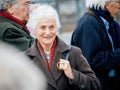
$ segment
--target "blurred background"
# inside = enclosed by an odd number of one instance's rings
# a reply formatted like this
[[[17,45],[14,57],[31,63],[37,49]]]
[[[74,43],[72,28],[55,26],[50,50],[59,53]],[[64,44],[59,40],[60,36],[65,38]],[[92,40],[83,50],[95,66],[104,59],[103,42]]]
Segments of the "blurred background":
[[[67,41],[68,45],[71,37],[71,35],[74,29],[76,24],[79,19],[84,13],[85,12],[86,12],[85,4],[85,0],[32,0],[34,4],[35,3],[46,4],[51,4],[54,8],[55,6],[55,8],[59,14],[61,23],[62,24],[62,28],[59,30],[59,34],[61,38],[62,38],[66,41],[67,40],[69,41]],[[120,12],[115,19],[120,22]]]

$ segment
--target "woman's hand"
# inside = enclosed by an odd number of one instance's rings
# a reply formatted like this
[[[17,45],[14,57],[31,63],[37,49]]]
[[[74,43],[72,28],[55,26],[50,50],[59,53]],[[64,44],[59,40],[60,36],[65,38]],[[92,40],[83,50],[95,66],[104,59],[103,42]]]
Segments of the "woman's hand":
[[[60,59],[61,60],[57,63],[57,67],[59,70],[63,70],[66,76],[71,79],[73,80],[74,78],[73,72],[72,71],[71,66],[68,60]]]

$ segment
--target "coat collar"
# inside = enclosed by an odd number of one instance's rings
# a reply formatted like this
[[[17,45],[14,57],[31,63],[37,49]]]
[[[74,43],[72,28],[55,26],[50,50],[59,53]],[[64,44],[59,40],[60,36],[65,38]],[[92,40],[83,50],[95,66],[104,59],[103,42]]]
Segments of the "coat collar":
[[[99,15],[95,13],[92,9],[88,9],[87,12],[88,13],[94,16],[99,22],[99,23],[101,26],[102,27],[105,29],[104,23],[103,22]]]

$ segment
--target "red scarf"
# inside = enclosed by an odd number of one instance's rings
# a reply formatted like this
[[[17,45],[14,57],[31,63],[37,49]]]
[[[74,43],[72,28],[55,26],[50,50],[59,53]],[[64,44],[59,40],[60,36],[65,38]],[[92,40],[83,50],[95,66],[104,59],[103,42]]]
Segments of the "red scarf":
[[[50,59],[48,63],[48,60],[42,47],[38,41],[37,40],[37,44],[39,51],[41,54],[44,60],[44,61],[47,66],[48,70],[50,70],[53,59],[54,55],[54,53],[56,45],[56,40],[55,40],[51,48],[50,53]]]
[[[25,23],[14,17],[8,12],[4,11],[0,11],[0,16],[7,18],[15,22],[23,27],[26,33],[27,32],[29,35],[30,33],[25,24]]]

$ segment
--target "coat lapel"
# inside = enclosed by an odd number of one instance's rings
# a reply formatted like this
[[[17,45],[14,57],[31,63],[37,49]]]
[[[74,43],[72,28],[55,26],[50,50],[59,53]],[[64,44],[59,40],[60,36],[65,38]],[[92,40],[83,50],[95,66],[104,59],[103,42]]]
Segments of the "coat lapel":
[[[60,56],[61,58],[60,52],[56,52],[56,56],[55,56],[51,67],[51,71],[53,74],[55,81],[57,81],[63,73],[64,72],[57,69],[57,63],[59,62]]]
[[[42,56],[38,56],[39,63],[40,67],[40,69],[42,69],[46,77],[49,84],[56,88],[57,88],[57,86],[54,78],[51,71],[49,70],[48,69],[45,63],[44,64],[44,59],[43,61]]]
[[[67,45],[62,45],[64,44],[62,40],[58,39],[57,40],[57,45],[55,46],[57,46],[55,51],[54,58],[53,63],[52,61],[51,71],[53,74],[55,81],[56,81],[65,73],[62,71],[57,69],[57,63],[58,63],[60,59],[65,59],[66,53],[69,49],[69,46]],[[63,47],[62,48],[62,46],[63,46]]]

